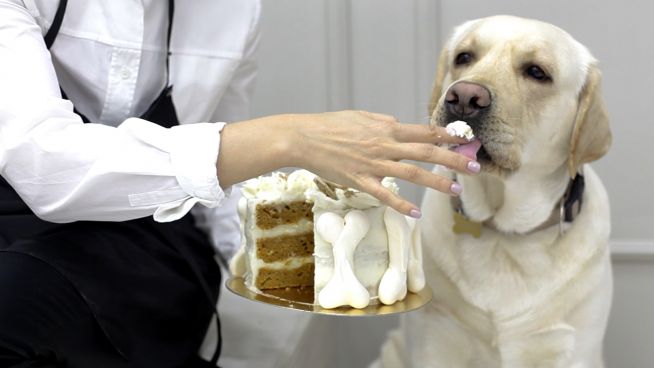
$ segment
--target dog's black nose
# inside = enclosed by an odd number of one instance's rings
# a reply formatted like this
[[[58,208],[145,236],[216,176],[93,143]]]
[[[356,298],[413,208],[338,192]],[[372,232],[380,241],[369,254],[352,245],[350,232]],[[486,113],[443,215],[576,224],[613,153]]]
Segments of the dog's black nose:
[[[491,99],[490,92],[484,87],[477,84],[466,82],[457,82],[449,88],[444,99],[449,112],[463,119],[475,117],[482,110],[488,108],[491,104]]]

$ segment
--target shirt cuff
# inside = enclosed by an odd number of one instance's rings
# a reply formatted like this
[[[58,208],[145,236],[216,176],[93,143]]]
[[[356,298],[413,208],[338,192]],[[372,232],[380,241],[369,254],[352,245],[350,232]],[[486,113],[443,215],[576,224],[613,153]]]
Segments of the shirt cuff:
[[[162,222],[174,221],[184,216],[195,204],[199,203],[210,208],[217,207],[230,191],[224,192],[219,184],[216,170],[216,166],[220,143],[220,133],[226,123],[198,123],[196,124],[188,124],[172,127],[171,131],[174,141],[170,148],[170,154],[171,164],[180,187],[190,196],[182,199],[161,205],[155,212],[153,216],[155,221]]]

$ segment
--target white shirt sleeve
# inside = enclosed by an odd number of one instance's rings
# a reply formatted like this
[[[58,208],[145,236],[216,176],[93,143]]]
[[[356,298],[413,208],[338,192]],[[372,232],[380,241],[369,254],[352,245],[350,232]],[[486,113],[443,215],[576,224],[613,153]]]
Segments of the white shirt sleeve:
[[[225,195],[219,185],[215,166],[219,148],[221,124],[190,124],[167,129],[145,120],[131,118],[116,127],[98,124],[84,124],[74,112],[71,103],[61,98],[55,72],[39,26],[23,6],[8,0],[0,0],[0,18],[2,22],[0,37],[0,173],[14,188],[31,209],[41,218],[54,222],[67,222],[79,220],[121,221],[152,215],[159,221],[169,221],[182,217],[196,202],[212,208],[217,206]]]
[[[255,57],[255,52],[258,46],[260,38],[259,20],[260,16],[260,8],[258,8],[251,25],[250,33],[244,51],[242,60],[212,117],[213,121],[241,121],[250,117],[249,105],[253,94],[257,67]],[[212,208],[204,207],[197,207],[194,212],[197,220],[196,224],[209,234],[218,254],[227,262],[240,247],[241,242],[240,233],[240,223],[237,213],[237,205],[241,195],[239,188],[234,188],[230,195],[217,207]]]

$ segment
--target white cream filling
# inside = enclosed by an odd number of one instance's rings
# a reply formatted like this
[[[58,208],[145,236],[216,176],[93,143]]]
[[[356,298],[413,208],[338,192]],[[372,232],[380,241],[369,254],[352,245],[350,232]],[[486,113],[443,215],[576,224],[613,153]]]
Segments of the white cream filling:
[[[250,229],[250,233],[253,239],[270,238],[282,236],[286,236],[297,235],[313,231],[313,221],[304,218],[296,223],[292,224],[279,225],[271,229],[261,229],[253,225]]]
[[[286,269],[292,269],[297,268],[306,264],[314,263],[314,259],[313,256],[303,256],[301,257],[295,257],[280,261],[270,262],[265,262],[260,259],[256,259],[256,262],[252,262],[252,267],[258,271],[259,269],[264,268],[277,270]]]

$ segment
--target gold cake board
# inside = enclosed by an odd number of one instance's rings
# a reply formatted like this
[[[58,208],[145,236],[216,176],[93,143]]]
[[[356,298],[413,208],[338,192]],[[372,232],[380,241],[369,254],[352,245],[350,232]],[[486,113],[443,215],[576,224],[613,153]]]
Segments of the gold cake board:
[[[408,292],[405,299],[390,305],[385,305],[381,303],[372,304],[365,308],[361,309],[357,309],[350,307],[342,307],[331,309],[325,309],[313,303],[314,299],[314,291],[312,287],[296,288],[275,289],[258,292],[249,289],[246,285],[242,277],[231,277],[226,283],[226,288],[235,294],[252,301],[260,302],[269,305],[289,309],[319,314],[342,316],[376,316],[397,314],[412,311],[420,308],[427,304],[432,298],[432,290],[426,285],[424,289],[417,293]]]

